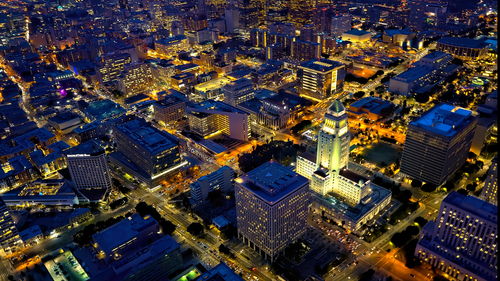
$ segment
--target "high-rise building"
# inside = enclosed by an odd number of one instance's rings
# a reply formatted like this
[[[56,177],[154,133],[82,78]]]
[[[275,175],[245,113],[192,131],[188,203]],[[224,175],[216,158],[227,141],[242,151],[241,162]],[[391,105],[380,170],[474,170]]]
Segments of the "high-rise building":
[[[497,280],[497,244],[498,234],[497,207],[476,197],[463,195],[457,192],[452,192],[443,200],[436,220],[428,222],[423,229],[420,239],[415,250],[415,255],[421,260],[446,273],[454,280],[476,280],[480,281]]]
[[[296,40],[292,42],[291,53],[291,57],[296,60],[301,61],[319,59],[321,55],[321,44],[316,42],[306,41],[300,40]]]
[[[313,99],[322,100],[331,96],[331,95],[342,91],[346,73],[345,66],[339,62],[326,59],[317,59],[315,60],[311,60],[303,63],[298,67],[299,89],[299,94]]]
[[[1,198],[0,201],[0,244],[1,250],[0,248],[2,254],[8,254],[16,251],[20,247],[22,247],[22,240],[19,234],[11,215],[10,216],[9,210]]]
[[[112,54],[106,55],[101,58],[101,65],[99,69],[101,81],[104,83],[115,81],[121,74],[127,65],[132,62],[131,56],[126,53],[120,53],[116,54]]]
[[[129,173],[137,177],[148,185],[152,187],[156,186],[161,180],[163,176],[175,171],[187,163],[182,160],[179,149],[179,143],[178,139],[166,132],[155,128],[142,119],[136,118],[116,126],[113,132],[117,146],[117,151],[111,154],[113,161],[117,162]]]
[[[335,221],[341,223],[345,228],[355,231],[359,229],[361,225],[367,223],[381,212],[390,202],[391,192],[374,184],[368,179],[348,169],[350,138],[347,121],[348,116],[344,107],[340,101],[335,100],[326,113],[322,126],[318,134],[318,140],[315,158],[310,152],[297,156],[296,172],[310,180],[310,187],[314,194],[311,210],[315,213],[319,213],[323,216],[329,217]]]
[[[401,173],[405,174],[416,180],[433,184],[440,185],[446,181],[449,177],[463,165],[465,161],[472,142],[477,121],[477,118],[468,110],[447,104],[440,104],[425,113],[420,117],[409,124],[401,160]]]
[[[250,114],[240,109],[223,102],[211,100],[206,100],[206,101],[193,105],[187,108],[187,115],[190,128],[194,131],[201,135],[206,136],[220,132],[230,137],[231,138],[245,141],[249,139],[250,133],[249,120]]]
[[[241,78],[231,82],[225,85],[222,89],[224,96],[224,101],[230,105],[235,106],[241,103],[249,100],[254,97],[254,93],[253,84],[251,80],[246,78]]]
[[[108,159],[104,149],[96,140],[89,140],[65,151],[69,171],[76,188],[87,197],[93,201],[102,199],[102,198],[111,188],[111,179],[108,164]]]
[[[488,170],[486,179],[485,179],[480,196],[479,197],[484,200],[494,205],[497,205],[497,201],[498,197],[497,193],[498,189],[498,179],[497,172],[498,174],[497,165],[497,158],[496,158],[492,161],[491,165]]]
[[[331,25],[330,30],[329,30],[332,36],[339,36],[343,34],[343,33],[352,29],[352,25],[351,22],[352,18],[351,15],[347,14],[343,14],[339,15],[336,15],[331,18]]]
[[[309,200],[309,192],[307,179],[285,167],[275,162],[268,162],[236,179],[235,193],[237,220],[238,236],[248,245],[266,258],[272,261],[290,244],[302,236],[306,229]]]
[[[213,191],[218,190],[225,192],[231,191],[233,188],[233,180],[235,176],[234,172],[231,168],[227,166],[223,166],[214,172],[199,178],[198,180],[190,185],[190,191],[192,202],[196,205],[203,202],[207,198],[209,193]]]

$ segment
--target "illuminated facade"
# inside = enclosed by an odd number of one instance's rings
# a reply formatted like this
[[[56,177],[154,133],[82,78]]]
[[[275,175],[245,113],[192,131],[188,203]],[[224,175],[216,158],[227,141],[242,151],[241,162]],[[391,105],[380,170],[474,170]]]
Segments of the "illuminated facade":
[[[77,189],[100,189],[109,190],[111,187],[111,179],[108,164],[107,156],[104,149],[100,144],[93,140],[90,140],[70,149],[65,152],[66,155],[68,168],[72,179]]]
[[[497,196],[498,186],[498,181],[497,172],[498,174],[497,165],[497,158],[495,158],[492,162],[490,167],[487,173],[487,176],[484,182],[481,193],[479,197],[484,200],[494,205],[497,205],[497,201],[498,195]]]
[[[441,104],[433,108],[414,121],[409,124],[401,160],[401,173],[405,174],[418,181],[439,185],[443,183],[456,171],[461,167],[466,160],[468,152],[471,146],[473,136],[477,121],[477,117],[473,116],[471,111],[461,108],[446,104]]]
[[[8,254],[13,252],[23,245],[17,229],[8,209],[1,198],[0,201],[0,246],[2,251],[3,249],[3,254]]]
[[[207,136],[218,131],[230,137],[231,138],[245,141],[249,139],[250,133],[249,122],[250,114],[242,110],[232,106],[226,103],[212,100],[207,100],[205,101],[187,108],[189,125],[191,129],[203,136]]]
[[[161,131],[153,127],[144,120],[137,118],[116,126],[113,131],[117,147],[117,152],[112,153],[112,160],[118,161],[120,166],[124,168],[129,173],[137,177],[151,187],[156,187],[163,178],[168,174],[177,170],[187,163],[181,157],[177,138],[164,131]]]
[[[129,96],[149,91],[153,84],[153,76],[151,67],[146,64],[137,64],[128,66],[125,70],[123,74],[118,78],[118,89],[126,95],[124,96]]]
[[[231,82],[223,87],[224,101],[229,104],[235,106],[241,103],[249,100],[253,98],[254,94],[253,85],[251,80],[246,78],[242,78]]]
[[[332,94],[340,92],[343,90],[344,79],[346,74],[345,65],[338,62],[325,59],[321,59],[317,60],[313,60],[302,63],[298,68],[299,90],[299,94],[300,94],[306,97],[310,97],[314,99],[322,100],[331,96]]]
[[[321,129],[318,134],[318,142],[316,152],[316,159],[308,152],[297,157],[296,169],[297,173],[310,180],[310,187],[315,199],[311,207],[312,212],[332,219],[351,231],[357,231],[363,225],[368,223],[382,211],[391,202],[391,192],[374,184],[368,179],[355,173],[347,168],[349,159],[350,135],[348,128],[346,110],[340,101],[335,100],[327,112]]]
[[[466,196],[456,192],[452,192],[443,200],[436,221],[431,221],[425,225],[420,239],[415,250],[415,255],[421,260],[446,273],[454,280],[464,281],[473,280],[483,281],[490,280],[497,280],[497,242],[498,236],[497,207],[489,203],[472,196]]]
[[[238,237],[244,241],[248,246],[257,251],[267,259],[274,261],[279,254],[290,244],[299,239],[306,230],[309,201],[309,192],[307,179],[279,164],[274,162],[268,162],[236,179],[235,194],[237,219]]]
[[[127,65],[132,62],[130,55],[125,53],[120,53],[118,54],[106,55],[101,58],[101,66],[99,69],[100,75],[100,79],[102,83],[107,83],[116,80],[121,74]]]
[[[207,199],[209,193],[216,190],[220,190],[224,192],[232,191],[233,187],[234,172],[229,166],[224,166],[214,172],[204,176],[200,178],[195,182],[190,185],[190,192],[192,201],[195,205],[203,202],[203,200]]]

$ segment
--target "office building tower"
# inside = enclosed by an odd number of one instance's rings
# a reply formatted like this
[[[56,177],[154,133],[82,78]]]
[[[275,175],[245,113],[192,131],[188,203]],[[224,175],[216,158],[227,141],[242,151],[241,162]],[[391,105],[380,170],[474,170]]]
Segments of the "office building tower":
[[[318,59],[316,60],[312,60],[302,63],[298,68],[299,90],[299,94],[317,100],[322,100],[329,97],[333,94],[341,92],[343,90],[343,86],[346,73],[345,66],[339,62],[326,59]]]
[[[351,15],[347,14],[343,14],[341,15],[334,15],[331,19],[331,21],[330,34],[335,37],[341,36],[343,33],[348,31],[352,29],[352,26],[351,21],[352,19]]]
[[[126,53],[119,53],[115,54],[111,54],[101,57],[101,64],[99,67],[100,79],[102,83],[106,83],[114,81],[119,77],[124,70],[126,66],[132,62],[132,59],[130,55]]]
[[[241,78],[231,82],[225,85],[222,89],[224,96],[224,101],[230,105],[235,106],[241,103],[249,100],[254,97],[254,93],[253,84],[251,80],[247,78]]]
[[[374,218],[390,203],[391,197],[390,191],[374,184],[368,179],[348,169],[350,138],[347,121],[348,116],[344,107],[340,101],[335,100],[328,109],[318,135],[318,142],[315,156],[309,152],[297,156],[296,172],[310,180],[310,188],[313,192],[314,198],[311,208],[312,212],[331,219],[339,223],[352,231],[357,231],[362,225],[367,223]]]
[[[440,185],[446,181],[449,177],[463,165],[465,161],[472,142],[477,121],[477,118],[468,110],[447,104],[440,104],[425,113],[420,117],[409,124],[401,160],[401,172],[409,176],[414,179],[436,185]]]
[[[335,100],[325,115],[324,122],[318,134],[317,155],[317,161],[316,159],[317,166],[323,167],[333,171],[339,171],[347,166],[349,157],[350,135],[347,122],[348,117],[344,108],[340,101]]]
[[[14,252],[22,246],[22,240],[19,234],[11,215],[10,216],[9,210],[1,198],[0,200],[0,240],[1,254],[4,255]]]
[[[486,201],[496,206],[497,204],[498,197],[497,193],[498,189],[498,179],[497,172],[498,174],[497,165],[497,158],[494,158],[488,170],[486,179],[485,179],[480,196],[479,197],[485,201]]]
[[[476,197],[463,195],[457,192],[451,192],[443,201],[436,219],[427,223],[423,229],[414,254],[422,261],[445,273],[454,280],[475,280],[482,281],[497,280],[497,244],[498,234],[497,207]]]
[[[203,136],[207,136],[213,134],[222,133],[231,138],[244,141],[248,140],[250,133],[249,120],[250,114],[240,109],[223,102],[211,100],[207,100],[191,106],[187,108],[187,115],[190,129]]]
[[[240,26],[240,13],[238,9],[234,8],[230,8],[226,9],[224,14],[225,26],[225,30],[229,33],[235,33],[236,31]]]
[[[126,67],[121,75],[117,78],[118,82],[118,88],[126,97],[130,96],[145,92],[150,90],[153,85],[153,75],[152,68],[147,64],[134,64]]]
[[[309,200],[309,192],[307,179],[285,167],[275,162],[268,162],[236,179],[235,194],[238,236],[245,243],[269,260],[274,261],[281,252],[290,244],[297,240],[306,231]]]
[[[199,178],[198,180],[190,185],[190,190],[191,198],[193,205],[197,205],[201,203],[207,199],[209,193],[213,191],[219,190],[223,192],[230,192],[233,188],[233,180],[235,176],[234,172],[231,168],[227,166],[223,166],[214,172]]]
[[[65,151],[69,171],[76,188],[88,198],[93,200],[100,200],[111,188],[111,178],[108,163],[108,158],[102,145],[95,140],[89,140]]]
[[[306,61],[310,60],[319,59],[321,55],[321,44],[316,42],[297,40],[296,40],[292,42],[291,53],[291,57],[296,60],[299,61]]]
[[[153,105],[154,111],[154,119],[158,122],[163,122],[163,124],[168,124],[182,119],[185,115],[187,98],[179,92],[172,94],[168,95],[163,99],[158,101]]]
[[[129,173],[135,176],[151,187],[157,186],[162,179],[168,174],[175,171],[187,163],[182,160],[179,149],[179,140],[165,131],[161,131],[153,127],[144,120],[137,118],[118,125],[115,128],[113,132],[117,146],[117,151],[111,154],[112,160],[117,163]]]

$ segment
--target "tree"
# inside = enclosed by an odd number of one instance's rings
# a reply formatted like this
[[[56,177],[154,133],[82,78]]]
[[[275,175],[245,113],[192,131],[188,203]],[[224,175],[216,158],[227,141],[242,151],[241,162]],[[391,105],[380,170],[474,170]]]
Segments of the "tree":
[[[375,272],[374,270],[370,268],[371,269],[369,269],[360,275],[359,281],[370,281],[372,278]]]
[[[203,234],[204,230],[204,228],[202,224],[195,222],[193,223],[192,223],[187,227],[187,231],[191,234],[195,236],[199,236]]]
[[[432,192],[436,190],[437,186],[430,183],[426,183],[421,186],[421,190],[427,192]]]
[[[354,98],[359,99],[365,96],[367,94],[363,91],[359,91],[353,94],[353,96]]]
[[[421,216],[417,216],[419,217],[415,218],[414,222],[418,224],[421,228],[429,221]]]
[[[413,181],[412,179],[411,185],[412,187],[417,188],[421,187],[422,186],[422,182],[418,180],[414,179]]]
[[[176,228],[176,224],[175,226],[171,221],[169,221],[163,218],[161,218],[158,222],[163,233],[167,235],[172,235]]]
[[[419,103],[427,103],[429,100],[430,99],[429,94],[425,93],[419,93],[415,95],[415,101],[417,101]]]
[[[404,233],[405,233],[412,236],[418,235],[419,231],[419,228],[418,227],[413,225],[409,225],[405,230]]]

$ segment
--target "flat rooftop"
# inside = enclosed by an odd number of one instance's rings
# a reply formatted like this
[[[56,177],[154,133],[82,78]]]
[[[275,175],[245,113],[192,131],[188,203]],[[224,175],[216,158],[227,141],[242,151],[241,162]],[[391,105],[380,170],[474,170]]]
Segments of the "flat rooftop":
[[[482,40],[478,40],[469,38],[459,37],[444,37],[440,39],[439,38],[438,43],[449,45],[452,45],[458,47],[462,47],[476,49],[481,49],[485,48],[489,45]]]
[[[279,201],[297,189],[308,184],[308,180],[302,176],[274,161],[270,161],[265,163],[244,175],[235,181],[245,188],[249,190],[265,201],[269,204],[273,204]]]
[[[224,263],[220,263],[220,264],[211,269],[194,280],[198,281],[241,281],[245,280],[243,279]]]
[[[409,82],[417,80],[433,71],[434,71],[434,69],[430,67],[424,66],[415,66],[401,73],[392,79],[394,79],[402,81],[407,81]]]
[[[219,101],[211,100],[207,100],[202,102],[195,105],[193,109],[195,110],[198,109],[210,111],[211,110],[223,112],[238,113],[243,114],[247,114],[246,112],[233,106],[226,103]]]
[[[88,107],[84,110],[86,114],[92,118],[90,119],[99,120],[104,120],[110,118],[116,117],[126,112],[126,110],[116,103],[110,100],[106,99],[105,100],[101,100],[90,103]]]
[[[131,139],[135,142],[142,148],[146,150],[152,154],[157,154],[162,152],[167,149],[177,146],[177,140],[175,137],[164,131],[161,131],[153,127],[144,120],[142,119],[134,119],[129,121],[122,124],[116,126],[116,129],[120,131]]]
[[[356,29],[352,29],[343,33],[346,34],[358,36],[362,36],[365,35],[370,34],[370,32],[362,30]]]
[[[305,62],[300,65],[302,68],[306,68],[315,70],[321,72],[327,72],[332,70],[343,65],[343,64],[337,61],[330,60],[321,58],[322,59],[318,59],[307,61]]]
[[[103,147],[100,143],[95,140],[89,140],[78,145],[70,148],[65,151],[66,156],[67,155],[87,155],[94,156],[99,155],[105,152],[105,151]]]
[[[384,108],[393,108],[394,106],[395,105],[390,102],[379,98],[373,97],[366,97],[353,103],[349,106],[349,111],[353,112],[352,111],[352,109],[364,109],[372,113],[379,114],[381,114]]]
[[[416,120],[411,122],[410,125],[447,137],[452,137],[458,133],[463,128],[472,122],[476,118],[472,115],[472,111],[467,110],[462,108],[447,104],[441,104],[434,107],[425,113],[419,118]]]
[[[142,230],[154,224],[157,224],[157,221],[150,216],[145,219],[138,214],[135,214],[130,217],[126,218],[119,222],[97,233],[92,236],[93,239],[106,254],[110,253],[117,247],[137,237]]]
[[[202,92],[208,92],[220,89],[231,82],[231,80],[225,77],[222,77],[214,79],[205,82],[195,85],[195,90]]]
[[[461,194],[457,192],[451,192],[442,202],[452,205],[476,215],[495,224],[497,223],[497,206],[473,196],[466,196]]]

